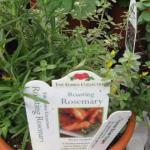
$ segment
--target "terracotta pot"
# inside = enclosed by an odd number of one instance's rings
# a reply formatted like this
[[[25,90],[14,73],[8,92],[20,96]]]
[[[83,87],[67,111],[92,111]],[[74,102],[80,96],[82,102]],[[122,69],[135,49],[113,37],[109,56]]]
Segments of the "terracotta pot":
[[[133,134],[135,128],[136,122],[136,117],[133,113],[131,117],[128,122],[127,127],[123,134],[115,144],[110,148],[107,150],[124,150],[126,147]]]
[[[126,128],[124,132],[117,142],[109,148],[107,149],[110,150],[124,150],[128,143],[130,139],[131,138],[135,128],[136,122],[136,116],[133,114],[129,120]],[[0,140],[0,150],[15,150],[13,149],[7,144],[6,143],[1,137]]]
[[[0,150],[13,150],[1,137],[0,139]]]

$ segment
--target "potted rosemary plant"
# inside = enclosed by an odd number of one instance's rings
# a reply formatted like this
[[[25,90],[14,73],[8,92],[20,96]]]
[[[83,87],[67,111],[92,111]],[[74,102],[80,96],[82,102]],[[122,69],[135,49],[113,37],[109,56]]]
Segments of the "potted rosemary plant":
[[[10,143],[11,147],[24,150],[31,149],[27,147],[27,143],[30,143],[30,139],[23,98],[23,92],[25,83],[31,80],[42,80],[50,84],[52,79],[57,79],[72,71],[80,69],[84,69],[92,71],[107,79],[112,79],[110,98],[110,113],[119,110],[131,110],[137,114],[138,118],[142,116],[143,110],[148,110],[149,106],[148,93],[149,88],[145,89],[145,85],[143,82],[143,74],[139,73],[140,61],[139,62],[140,56],[127,50],[120,59],[116,57],[119,50],[118,45],[119,35],[109,33],[110,24],[113,24],[112,18],[107,14],[107,10],[111,8],[111,3],[107,1],[92,1],[87,0],[81,1],[82,2],[74,0],[70,6],[65,5],[65,1],[59,0],[38,0],[36,4],[36,9],[26,9],[29,1],[23,0],[14,0],[10,1],[6,0],[0,2],[0,68],[1,72],[0,83],[0,135]],[[69,14],[74,18],[80,20],[80,25],[73,29],[68,28],[67,15]],[[97,22],[97,27],[90,29],[86,29],[83,25],[81,20],[87,20],[87,16],[91,20]],[[128,138],[120,149],[125,147],[133,131],[130,132],[128,127],[126,133]],[[3,141],[0,141],[0,150],[7,150],[12,149],[6,146]],[[132,117],[129,123],[134,129],[135,121],[135,117]],[[12,49],[15,41],[16,47],[13,52]],[[115,150],[116,147],[111,146],[110,150]],[[12,140],[16,139],[17,143]],[[98,7],[96,12],[97,5]]]

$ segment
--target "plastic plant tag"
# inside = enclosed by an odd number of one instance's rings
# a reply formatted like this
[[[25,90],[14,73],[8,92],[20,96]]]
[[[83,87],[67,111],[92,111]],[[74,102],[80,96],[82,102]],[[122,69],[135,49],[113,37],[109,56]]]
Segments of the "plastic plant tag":
[[[52,116],[51,111],[48,107],[48,104],[39,101],[40,99],[44,99],[47,100],[48,103],[51,104],[51,96],[49,93],[49,91],[53,90],[51,88],[49,85],[42,81],[40,81],[34,80],[36,81],[31,81],[26,84],[24,92],[26,96],[24,96],[26,111],[28,120],[29,128],[32,144],[33,150],[40,150],[44,149],[47,150],[43,147],[49,147],[47,148],[52,149],[50,142],[54,142],[52,138],[48,135],[52,134],[50,132],[50,125],[51,127],[49,120],[50,116]],[[37,100],[36,98],[37,96]]]
[[[64,77],[60,79],[56,80],[54,80],[52,81],[52,85],[53,87],[64,88],[73,88],[77,87],[86,88],[84,87],[89,88],[95,87],[96,88],[104,86],[108,88],[107,89],[106,92],[109,93],[109,90],[110,80],[105,80],[99,76],[94,73],[90,71],[84,70],[77,70],[79,71],[74,71],[70,73]]]
[[[89,92],[94,90],[97,89],[99,94],[104,96],[106,98],[102,98],[106,100],[103,100],[108,102],[108,96],[108,95],[110,91],[110,80],[105,80],[94,73],[90,71],[84,70],[79,70],[70,73],[64,77],[58,80],[53,80],[52,83],[52,87],[54,87],[61,90],[64,89],[77,90],[82,91],[83,89],[87,89]],[[104,116],[103,120],[106,120],[107,118],[107,114],[108,110],[104,111]],[[108,103],[106,104],[106,108],[108,108]]]
[[[126,47],[126,49],[134,52],[135,48],[136,39],[137,31],[137,11],[136,0],[132,0],[130,1],[129,12],[129,17],[127,22],[126,37],[125,43]]]
[[[72,150],[74,146],[74,150],[79,150],[81,149],[86,150],[88,147],[92,139],[101,126],[104,120],[108,108],[108,97],[104,95],[99,90],[94,88],[89,91],[88,89],[70,89],[68,88],[63,90],[63,93],[59,93],[62,95],[56,95],[54,99],[56,99],[58,104],[55,108],[56,111],[58,111],[58,123],[56,123],[60,125],[58,126],[59,136],[59,140],[60,150]]]
[[[104,82],[103,79],[92,72],[82,70],[73,72],[67,75],[61,79],[52,81],[52,87],[42,81],[31,81],[25,85],[25,97],[24,97],[31,138],[33,150],[48,150],[52,149],[61,150],[87,150],[89,145],[104,121],[106,120],[107,116],[109,99],[108,94],[110,89],[109,82]],[[43,102],[46,100],[48,104]]]
[[[109,117],[104,123],[99,130],[93,139],[93,140],[90,145],[88,149],[89,150],[106,150],[107,148],[118,134],[126,124],[127,123],[129,119],[132,114],[131,111],[118,111],[116,112],[115,112],[109,116]]]

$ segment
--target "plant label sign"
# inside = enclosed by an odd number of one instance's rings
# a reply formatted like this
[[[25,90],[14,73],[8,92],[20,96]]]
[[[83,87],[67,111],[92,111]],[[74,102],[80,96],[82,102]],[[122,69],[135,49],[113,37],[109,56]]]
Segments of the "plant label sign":
[[[46,83],[42,81],[36,81],[38,80],[28,82],[25,86],[25,98],[24,96],[29,127],[33,150],[48,150],[52,149],[61,150],[87,150],[93,138],[101,127],[102,123],[106,120],[107,116],[109,99],[108,94],[110,90],[110,81],[103,81],[103,79],[92,72],[83,70],[79,70],[71,73],[61,79],[52,81],[52,88]],[[47,100],[48,104],[41,102],[43,99]]]
[[[103,124],[99,130],[96,134],[91,143],[88,150],[106,150],[111,143],[114,139],[119,133],[124,126],[125,126],[129,119],[132,114],[131,111],[117,111],[110,115],[110,116]]]
[[[102,102],[105,102],[105,111],[103,113],[103,120],[106,120],[107,118],[108,107],[108,103],[109,99],[108,96],[110,89],[110,80],[105,80],[100,77],[94,73],[89,71],[81,70],[80,71],[76,71],[72,72],[63,78],[58,80],[53,80],[52,83],[52,87],[55,88],[60,91],[65,89],[69,91],[70,91],[70,94],[69,92],[68,96],[72,97],[76,94],[72,93],[71,92],[72,91],[81,91],[75,96],[81,97],[78,95],[83,95],[90,98],[88,95],[90,94],[86,94],[84,95],[82,91],[86,90],[90,91],[88,92],[90,93],[96,90],[97,92],[97,97],[98,95],[104,98],[101,99],[106,99]],[[86,107],[91,103],[86,103],[85,106]],[[97,104],[96,105],[97,107]]]
[[[49,109],[49,105],[53,104],[52,103],[52,96],[50,92],[48,91],[52,91],[52,89],[49,85],[42,81],[37,81],[31,81],[26,84],[25,87],[24,93],[32,96],[30,97],[26,96],[24,97],[25,103],[26,111],[29,127],[30,135],[32,143],[32,146],[33,150],[40,150],[45,149],[47,147],[50,149],[52,149],[50,142],[54,142],[54,139],[49,135],[53,134],[51,132],[51,126],[49,118],[54,116],[51,114],[54,114],[53,113],[51,109]],[[47,101],[49,104],[38,101],[41,99],[47,100]],[[38,98],[37,100],[31,97],[33,97],[33,96]]]
[[[129,15],[127,23],[126,35],[125,46],[126,44],[126,49],[129,50],[133,51],[134,53],[136,40],[137,30],[137,11],[136,0],[131,0],[130,2],[129,11]]]

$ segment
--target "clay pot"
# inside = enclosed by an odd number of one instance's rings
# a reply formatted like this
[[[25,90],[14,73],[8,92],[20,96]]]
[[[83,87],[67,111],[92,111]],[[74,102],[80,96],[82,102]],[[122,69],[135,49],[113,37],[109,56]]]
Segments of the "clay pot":
[[[136,117],[133,113],[132,115],[128,122],[126,130],[124,132],[117,142],[107,150],[124,150],[126,147],[133,134],[135,128],[136,122]]]
[[[110,150],[124,150],[128,143],[130,139],[131,138],[135,128],[136,122],[136,116],[133,114],[130,118],[128,122],[127,126],[124,132],[117,142],[114,144],[109,148],[107,149]],[[7,144],[6,143],[1,137],[0,140],[0,150],[15,150],[13,149]]]
[[[0,150],[13,150],[1,137],[0,139]]]

